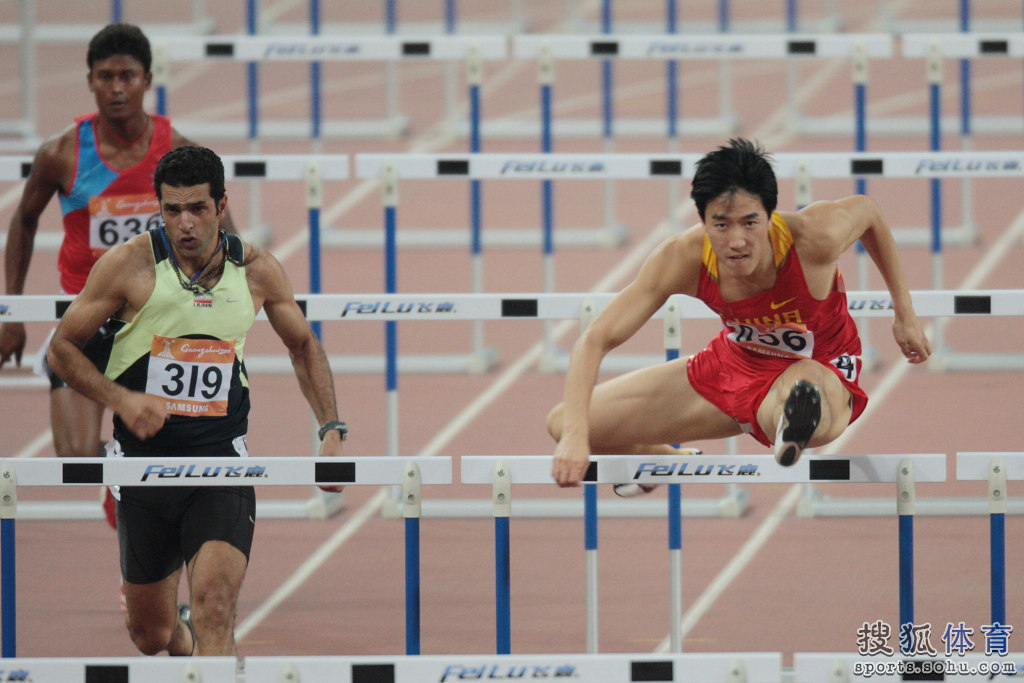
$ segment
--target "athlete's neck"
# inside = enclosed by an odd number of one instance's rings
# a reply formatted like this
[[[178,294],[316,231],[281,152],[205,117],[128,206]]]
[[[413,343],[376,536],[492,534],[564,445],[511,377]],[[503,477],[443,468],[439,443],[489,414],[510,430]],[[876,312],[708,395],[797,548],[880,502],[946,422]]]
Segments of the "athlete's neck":
[[[123,149],[130,149],[143,140],[150,131],[151,117],[143,111],[139,115],[125,121],[113,121],[106,119],[101,113],[96,117],[103,137]]]

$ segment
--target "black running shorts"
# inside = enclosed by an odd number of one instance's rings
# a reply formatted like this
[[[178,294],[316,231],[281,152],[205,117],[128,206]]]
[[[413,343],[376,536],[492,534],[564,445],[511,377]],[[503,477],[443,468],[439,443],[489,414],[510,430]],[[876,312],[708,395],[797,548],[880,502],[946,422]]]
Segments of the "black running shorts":
[[[205,542],[217,540],[226,542],[241,551],[248,559],[252,543],[255,520],[255,492],[253,487],[170,487],[121,487],[117,511],[118,532],[122,575],[128,582],[142,584],[160,581],[187,564]],[[232,457],[240,455],[230,440],[219,444],[191,449],[176,450],[167,457]],[[167,454],[137,451],[133,452],[129,449],[124,456],[159,456]]]

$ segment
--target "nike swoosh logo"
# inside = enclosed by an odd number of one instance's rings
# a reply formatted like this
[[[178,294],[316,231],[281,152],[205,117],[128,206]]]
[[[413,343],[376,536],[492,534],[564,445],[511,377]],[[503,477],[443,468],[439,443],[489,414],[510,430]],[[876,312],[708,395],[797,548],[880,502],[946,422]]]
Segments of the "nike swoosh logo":
[[[779,303],[771,302],[770,307],[773,311],[789,303],[795,299],[795,297],[788,299]]]
[[[226,298],[226,303],[234,303],[238,302],[238,299],[228,298],[227,300]]]

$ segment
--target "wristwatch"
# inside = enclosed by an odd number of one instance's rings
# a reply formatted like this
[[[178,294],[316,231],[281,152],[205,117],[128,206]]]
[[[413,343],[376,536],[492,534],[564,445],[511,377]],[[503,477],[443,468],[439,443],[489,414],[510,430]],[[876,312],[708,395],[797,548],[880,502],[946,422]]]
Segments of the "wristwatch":
[[[318,435],[322,442],[327,432],[332,430],[336,430],[340,433],[340,437],[343,442],[346,438],[348,433],[348,428],[345,422],[333,420],[327,422],[319,428]]]

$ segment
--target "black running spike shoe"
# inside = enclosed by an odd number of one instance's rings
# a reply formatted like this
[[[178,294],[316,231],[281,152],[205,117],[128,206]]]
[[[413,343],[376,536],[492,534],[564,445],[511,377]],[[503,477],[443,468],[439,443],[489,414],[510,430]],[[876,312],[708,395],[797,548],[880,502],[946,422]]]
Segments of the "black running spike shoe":
[[[808,381],[802,380],[795,384],[785,402],[783,413],[779,421],[775,443],[775,458],[782,466],[791,466],[798,460],[818,425],[821,417],[821,397],[818,389]]]

